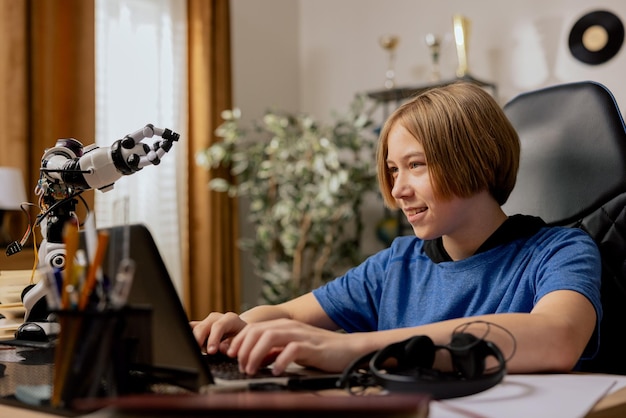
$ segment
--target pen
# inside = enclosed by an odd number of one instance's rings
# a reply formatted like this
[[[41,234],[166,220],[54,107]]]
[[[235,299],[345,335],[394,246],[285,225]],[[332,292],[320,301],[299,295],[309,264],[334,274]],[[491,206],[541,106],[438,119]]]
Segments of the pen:
[[[98,234],[95,224],[95,219],[93,214],[94,213],[90,211],[85,219],[83,228],[85,240],[85,244],[87,251],[88,259],[90,264],[93,263],[95,256],[97,246]]]
[[[50,308],[54,310],[57,310],[61,308],[61,301],[58,284],[56,278],[55,270],[51,267],[47,267],[45,272],[44,277],[46,289],[46,300]]]
[[[61,269],[56,267],[52,269],[54,270],[53,271],[56,284],[56,288],[59,296],[59,298],[62,292],[62,287],[64,279],[63,277],[63,273]]]

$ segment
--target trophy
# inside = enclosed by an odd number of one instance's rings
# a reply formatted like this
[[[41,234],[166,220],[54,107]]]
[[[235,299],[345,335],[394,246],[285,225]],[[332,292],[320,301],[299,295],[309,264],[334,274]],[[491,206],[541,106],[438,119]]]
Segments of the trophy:
[[[463,78],[469,75],[467,54],[470,25],[470,21],[463,16],[458,14],[453,16],[453,21],[454,35],[457,52],[458,62],[458,66],[456,72],[457,78]]]
[[[399,42],[399,37],[395,35],[384,35],[379,38],[379,43],[382,48],[388,52],[388,66],[387,70],[385,74],[386,78],[384,85],[387,89],[391,89],[395,87],[395,51]]]
[[[440,38],[434,34],[428,33],[425,38],[425,41],[430,50],[431,60],[431,71],[430,82],[436,82],[440,81],[441,77],[440,73],[439,64],[440,49],[441,43]]]

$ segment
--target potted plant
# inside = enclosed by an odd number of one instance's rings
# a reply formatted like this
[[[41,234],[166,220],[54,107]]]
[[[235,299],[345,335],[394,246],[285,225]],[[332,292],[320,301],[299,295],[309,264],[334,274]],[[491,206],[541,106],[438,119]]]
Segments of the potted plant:
[[[305,114],[293,114],[282,112],[267,112],[260,122],[255,122],[252,133],[242,127],[241,113],[238,109],[223,111],[224,122],[215,132],[221,140],[197,154],[197,163],[208,169],[227,168],[231,175],[230,179],[217,177],[210,180],[209,187],[213,190],[229,193],[231,197],[246,196],[249,203],[249,221],[255,228],[254,238],[240,240],[241,248],[250,251],[255,272],[263,280],[261,303],[279,303],[304,293],[335,277],[349,267],[363,260],[360,243],[363,227],[360,211],[366,193],[373,193],[376,189],[375,156],[375,137],[370,129],[371,120],[365,108],[366,100],[358,95],[344,115],[334,115],[335,123],[328,125],[322,124]]]

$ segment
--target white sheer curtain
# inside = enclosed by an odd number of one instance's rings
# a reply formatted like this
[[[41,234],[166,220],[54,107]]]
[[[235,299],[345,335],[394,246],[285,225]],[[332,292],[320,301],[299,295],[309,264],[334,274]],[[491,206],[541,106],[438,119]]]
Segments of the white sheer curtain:
[[[186,2],[178,0],[96,0],[96,144],[109,147],[114,141],[151,123],[159,128],[169,128],[181,135],[180,143],[185,138],[187,77],[186,58]],[[152,232],[178,293],[182,298],[181,265],[181,245],[186,218],[185,188],[187,183],[183,166],[185,159],[185,147],[177,143],[158,166],[149,166],[132,175],[122,177],[111,192],[95,192],[95,215],[98,228],[128,223],[145,223]],[[144,140],[149,144],[157,138]]]

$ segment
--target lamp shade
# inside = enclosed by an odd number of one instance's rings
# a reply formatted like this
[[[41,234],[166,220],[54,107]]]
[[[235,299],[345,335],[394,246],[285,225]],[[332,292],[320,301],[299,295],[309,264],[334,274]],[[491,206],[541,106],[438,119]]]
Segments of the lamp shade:
[[[0,210],[19,210],[22,203],[26,201],[26,196],[23,176],[20,169],[9,167],[0,167]]]

